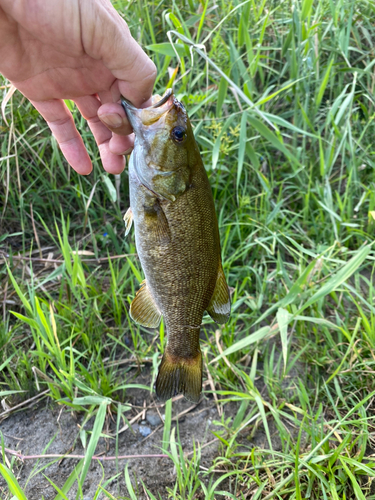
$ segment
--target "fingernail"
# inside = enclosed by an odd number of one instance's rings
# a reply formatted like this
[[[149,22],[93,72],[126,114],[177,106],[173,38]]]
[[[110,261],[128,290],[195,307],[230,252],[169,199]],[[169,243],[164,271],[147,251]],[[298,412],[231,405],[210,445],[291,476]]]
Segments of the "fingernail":
[[[123,120],[120,115],[116,114],[108,114],[106,115],[100,115],[99,117],[102,122],[106,125],[111,128],[118,128],[123,124]]]
[[[129,148],[122,154],[125,155],[129,155],[133,150],[133,148]]]

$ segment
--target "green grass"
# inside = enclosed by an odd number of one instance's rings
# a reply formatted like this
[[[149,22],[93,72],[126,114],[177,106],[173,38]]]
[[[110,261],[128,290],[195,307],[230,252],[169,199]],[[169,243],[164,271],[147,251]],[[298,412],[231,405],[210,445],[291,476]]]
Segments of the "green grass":
[[[167,68],[180,68],[174,80],[175,92],[188,109],[213,190],[220,227],[224,269],[233,292],[232,316],[216,343],[209,318],[205,316],[206,340],[202,347],[224,411],[217,433],[220,443],[219,454],[209,468],[201,468],[199,444],[187,460],[175,429],[167,425],[162,443],[177,471],[175,486],[160,494],[161,498],[320,499],[375,499],[373,445],[374,420],[375,308],[373,233],[375,228],[374,91],[374,5],[373,1],[329,0],[198,2],[127,2],[120,0],[113,2],[127,20],[134,35],[149,52],[158,67],[157,93],[172,84]],[[108,410],[116,414],[125,400],[133,376],[115,362],[130,356],[154,359],[154,373],[165,333],[143,331],[129,319],[128,309],[142,276],[132,236],[124,239],[123,213],[127,210],[128,190],[126,171],[121,177],[116,199],[116,179],[103,174],[96,147],[81,117],[74,115],[94,163],[94,172],[85,178],[69,169],[38,113],[16,93],[5,108],[9,125],[0,121],[0,248],[5,256],[0,267],[0,395],[12,406],[48,388],[50,398],[96,418],[86,461],[77,473],[81,488]],[[5,460],[0,468],[15,498],[25,498]],[[251,439],[260,429],[266,436],[264,447],[251,446]],[[129,498],[137,498],[128,471],[124,470]],[[234,418],[225,417],[229,403],[237,405]],[[106,492],[106,479],[97,489],[108,498],[115,498]],[[64,491],[66,497],[76,478],[73,474]],[[51,251],[56,262],[41,262]]]

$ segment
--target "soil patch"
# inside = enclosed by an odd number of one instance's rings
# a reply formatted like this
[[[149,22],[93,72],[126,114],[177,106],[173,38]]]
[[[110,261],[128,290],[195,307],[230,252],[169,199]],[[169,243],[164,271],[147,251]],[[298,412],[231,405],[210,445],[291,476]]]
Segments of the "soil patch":
[[[4,438],[5,447],[20,452],[24,455],[61,454],[85,455],[79,435],[84,416],[75,414],[68,408],[43,402],[30,410],[24,410],[13,414],[0,424],[0,428]],[[168,458],[134,458],[122,460],[101,461],[93,460],[84,484],[83,491],[85,500],[93,499],[100,483],[104,485],[111,477],[115,478],[104,487],[115,497],[128,495],[124,475],[124,467],[128,466],[134,489],[138,490],[137,499],[147,499],[142,487],[141,480],[154,495],[167,498],[166,488],[175,485],[176,473],[172,461]],[[133,409],[125,414],[129,421],[136,419],[132,426],[118,435],[118,455],[134,455],[161,454],[164,409],[148,391],[134,390],[129,392],[129,401]],[[213,421],[219,419],[217,409],[213,399],[203,397],[199,404],[195,405],[181,398],[173,402],[173,417],[179,417],[172,421],[172,428],[176,427],[185,457],[192,458],[194,442],[202,447],[200,464],[208,469],[217,453],[218,443],[211,431],[217,429]],[[29,500],[54,499],[57,492],[40,471],[61,488],[79,461],[75,459],[51,459],[15,461],[13,471]],[[116,456],[115,438],[100,438],[95,455]],[[103,433],[114,434],[116,430],[116,417],[112,418],[108,416]],[[8,487],[0,476],[0,499],[9,499]],[[138,383],[147,383],[146,374],[138,378]],[[76,484],[69,493],[69,498],[75,498]],[[91,429],[93,420],[84,426],[87,431]]]

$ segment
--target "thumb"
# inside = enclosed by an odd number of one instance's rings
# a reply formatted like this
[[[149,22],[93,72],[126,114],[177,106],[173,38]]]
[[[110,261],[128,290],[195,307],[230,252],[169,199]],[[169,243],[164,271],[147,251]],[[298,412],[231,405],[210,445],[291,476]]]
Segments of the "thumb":
[[[100,59],[118,81],[113,86],[113,97],[116,102],[119,98],[121,93],[136,106],[141,107],[151,96],[156,76],[156,67],[132,36],[126,23],[112,6],[109,0],[80,0],[80,11],[82,35],[82,41],[85,51],[93,58]]]

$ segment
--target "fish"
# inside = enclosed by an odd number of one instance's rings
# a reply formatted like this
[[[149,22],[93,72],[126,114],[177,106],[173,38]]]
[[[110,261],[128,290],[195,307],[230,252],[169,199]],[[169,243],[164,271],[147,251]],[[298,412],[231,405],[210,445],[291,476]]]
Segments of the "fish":
[[[181,392],[187,400],[195,403],[199,401],[202,388],[202,355],[200,347],[200,330],[205,310],[217,324],[223,324],[229,319],[231,306],[229,291],[222,265],[219,230],[211,188],[185,107],[175,96],[172,90],[168,89],[163,96],[153,96],[152,105],[140,110],[123,98],[121,102],[135,134],[134,148],[129,161],[129,177],[130,207],[124,217],[127,235],[134,224],[136,249],[145,277],[130,307],[130,316],[137,324],[151,328],[158,328],[162,317],[166,328],[167,340],[154,387],[158,399],[165,401]]]

